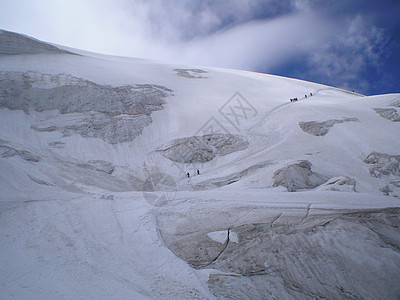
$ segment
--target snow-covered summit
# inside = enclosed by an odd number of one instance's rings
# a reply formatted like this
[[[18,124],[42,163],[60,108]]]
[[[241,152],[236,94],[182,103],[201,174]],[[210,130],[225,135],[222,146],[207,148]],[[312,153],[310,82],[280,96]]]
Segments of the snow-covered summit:
[[[48,296],[102,298],[259,298],[269,293],[273,297],[329,297],[394,298],[400,295],[398,275],[400,268],[398,220],[400,201],[400,94],[393,94],[368,97],[336,88],[289,78],[235,70],[164,64],[146,60],[106,56],[76,51],[80,55],[19,34],[0,30],[0,163],[1,231],[3,235],[0,280],[3,285],[2,298]],[[218,232],[218,240],[211,238],[213,232]],[[372,267],[376,276],[365,270]]]

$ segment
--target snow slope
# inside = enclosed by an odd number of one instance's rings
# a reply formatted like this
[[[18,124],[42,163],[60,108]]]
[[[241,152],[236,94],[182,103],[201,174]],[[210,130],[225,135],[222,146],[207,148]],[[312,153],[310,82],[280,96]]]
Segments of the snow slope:
[[[400,94],[365,96],[328,86],[282,77],[235,70],[171,65],[146,60],[100,55],[43,43],[17,34],[0,31],[0,221],[1,240],[0,263],[0,298],[78,298],[197,299],[228,298],[232,299],[285,298],[378,298],[395,299],[400,296],[400,218],[400,163]]]

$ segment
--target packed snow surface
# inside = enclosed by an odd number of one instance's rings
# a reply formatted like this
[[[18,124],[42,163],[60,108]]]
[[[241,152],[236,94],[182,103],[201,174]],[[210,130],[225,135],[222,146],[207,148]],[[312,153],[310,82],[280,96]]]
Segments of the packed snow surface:
[[[300,299],[333,298],[398,299],[400,295],[400,149],[399,94],[366,96],[319,84],[275,76],[234,70],[166,64],[145,60],[101,55],[52,45],[14,33],[0,31],[0,263],[0,299],[44,299]]]

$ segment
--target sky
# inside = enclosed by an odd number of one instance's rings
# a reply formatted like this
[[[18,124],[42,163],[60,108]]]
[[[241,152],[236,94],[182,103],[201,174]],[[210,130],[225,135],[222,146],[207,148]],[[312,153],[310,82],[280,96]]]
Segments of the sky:
[[[29,35],[38,39],[75,48],[107,54],[153,59],[171,63],[240,69],[302,79],[356,91],[367,95],[400,92],[400,0],[395,0],[0,0],[0,28]]]

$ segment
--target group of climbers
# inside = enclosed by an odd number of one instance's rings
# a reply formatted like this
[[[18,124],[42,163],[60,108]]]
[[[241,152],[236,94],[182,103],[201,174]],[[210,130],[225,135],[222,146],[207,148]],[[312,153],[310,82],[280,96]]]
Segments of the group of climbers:
[[[198,175],[200,175],[200,172],[198,168],[196,171],[197,176]],[[190,174],[188,171],[186,175],[189,179],[190,176]]]
[[[306,94],[305,93],[304,99],[308,99],[306,98],[313,96],[312,92],[310,92],[309,96]],[[298,99],[296,96],[295,98],[291,98],[290,101],[290,102],[294,102],[298,101]]]

